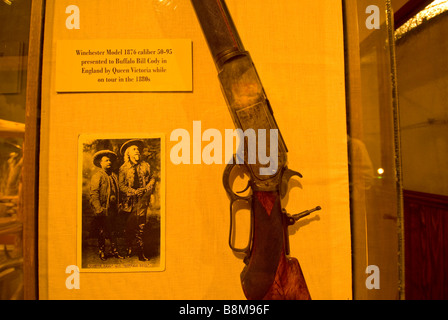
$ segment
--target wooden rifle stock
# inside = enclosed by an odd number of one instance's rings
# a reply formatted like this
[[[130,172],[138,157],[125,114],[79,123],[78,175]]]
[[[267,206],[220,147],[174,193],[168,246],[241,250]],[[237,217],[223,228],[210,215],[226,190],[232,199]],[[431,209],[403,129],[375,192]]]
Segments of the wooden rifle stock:
[[[311,298],[301,269],[297,259],[286,256],[286,237],[288,237],[287,224],[285,220],[286,217],[282,210],[280,202],[280,196],[279,192],[254,191],[252,198],[252,209],[254,216],[254,231],[250,256],[249,260],[241,275],[241,280],[244,293],[249,300],[259,300],[263,299],[270,300],[310,300]]]

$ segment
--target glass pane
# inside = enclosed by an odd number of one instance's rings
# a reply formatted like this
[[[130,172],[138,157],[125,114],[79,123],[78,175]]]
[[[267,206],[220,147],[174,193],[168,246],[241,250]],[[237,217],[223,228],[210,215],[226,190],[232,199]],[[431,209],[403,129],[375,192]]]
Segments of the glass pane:
[[[448,113],[447,109],[448,61],[448,40],[447,36],[448,24],[448,2],[444,0],[435,0],[396,31],[397,67],[400,108],[403,174],[405,235],[405,274],[406,300],[448,300],[448,280],[445,275],[447,267],[446,263],[448,254],[447,238],[448,224]]]
[[[395,95],[395,69],[393,39],[391,35],[393,31],[391,16],[390,1],[361,0],[357,1],[346,1],[346,24],[347,32],[349,77],[348,82],[348,122],[352,226],[354,299],[399,299],[402,293],[400,268],[401,250],[400,232],[402,219],[400,177],[397,109]],[[367,283],[371,270],[378,270],[378,279]]]
[[[432,194],[448,196],[448,168],[446,164],[448,157],[448,132],[447,89],[448,79],[448,39],[446,35],[448,24],[448,3],[444,0],[436,0],[396,31],[397,45],[397,69],[399,80],[399,92],[402,148],[403,158],[403,189]]]
[[[23,158],[23,140],[25,129],[26,90],[27,68],[27,59],[31,5],[31,0],[26,1],[2,0],[0,4],[0,299],[23,299],[22,223],[20,197],[21,187],[21,177]]]

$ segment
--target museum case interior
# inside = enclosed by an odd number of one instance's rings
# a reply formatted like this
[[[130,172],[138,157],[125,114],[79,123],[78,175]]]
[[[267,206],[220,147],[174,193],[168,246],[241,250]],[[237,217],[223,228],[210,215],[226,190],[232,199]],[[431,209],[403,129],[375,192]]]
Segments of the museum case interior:
[[[228,39],[201,19],[200,0],[104,1],[61,1],[1,0],[0,11],[0,299],[84,299],[221,300],[247,299],[246,265],[263,262],[249,256],[254,252],[253,227],[255,194],[268,185],[262,174],[256,186],[248,174],[231,172],[227,164],[246,142],[246,163],[251,155],[250,135],[241,139],[235,128],[280,128],[279,150],[288,152],[289,181],[282,185],[277,211],[269,197],[257,198],[270,218],[280,212],[285,233],[280,242],[288,256],[297,258],[311,300],[350,300],[447,299],[448,283],[441,281],[447,263],[448,194],[446,114],[446,1],[405,0],[281,1],[264,3],[254,0],[216,0],[218,15],[230,13],[221,26],[233,36],[230,45],[250,51],[249,66],[261,83],[253,84],[247,71],[234,82],[222,74],[236,74],[230,67],[221,73],[225,60],[234,61],[247,53],[234,49],[212,56]],[[283,170],[283,162],[265,150],[269,168],[274,162]],[[260,93],[270,98],[264,109],[252,99]],[[260,126],[254,119],[273,112],[276,116]],[[272,221],[261,234],[272,236]],[[295,215],[298,221],[289,225],[286,219]],[[262,158],[258,136],[257,156]]]
[[[447,41],[446,33],[448,21],[448,2],[439,0],[432,2],[426,7],[396,30],[397,75],[399,83],[401,150],[402,158],[405,246],[405,289],[407,299],[448,299],[448,283],[444,275],[447,265],[447,251],[448,173],[446,164],[448,157],[448,136],[447,131],[448,117],[446,104],[447,66]]]
[[[1,2],[0,18],[1,22],[0,43],[0,175],[0,299],[24,299],[23,277],[23,257],[24,253],[22,249],[23,239],[23,205],[21,173],[23,166],[25,126],[26,87],[27,81],[27,59],[29,32],[30,2],[26,1],[13,9],[7,4]]]

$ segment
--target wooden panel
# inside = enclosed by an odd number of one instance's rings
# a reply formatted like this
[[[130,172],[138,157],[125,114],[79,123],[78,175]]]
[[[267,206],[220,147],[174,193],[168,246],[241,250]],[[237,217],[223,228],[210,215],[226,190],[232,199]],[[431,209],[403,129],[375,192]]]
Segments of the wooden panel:
[[[37,280],[37,200],[38,195],[37,188],[37,182],[39,133],[40,129],[39,125],[40,113],[40,91],[41,69],[42,43],[43,11],[43,4],[42,0],[32,1],[30,28],[26,98],[26,108],[24,150],[24,169],[22,173],[23,188],[22,193],[22,198],[27,200],[22,202],[22,219],[24,224],[23,235],[24,279],[24,299],[29,300],[38,299]]]
[[[420,300],[437,299],[448,299],[448,277],[445,272],[448,268],[448,197],[406,190],[403,192],[404,200],[405,228],[405,233],[406,299],[412,300],[416,299]]]

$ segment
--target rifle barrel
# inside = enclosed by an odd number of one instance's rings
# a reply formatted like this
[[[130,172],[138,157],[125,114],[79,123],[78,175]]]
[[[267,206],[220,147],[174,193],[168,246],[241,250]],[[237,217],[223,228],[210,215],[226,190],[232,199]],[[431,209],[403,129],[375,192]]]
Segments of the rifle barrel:
[[[245,50],[233,21],[226,5],[224,1],[220,0],[211,1],[197,0],[191,0],[203,32],[216,65],[219,70],[223,63],[232,57],[245,53]]]

